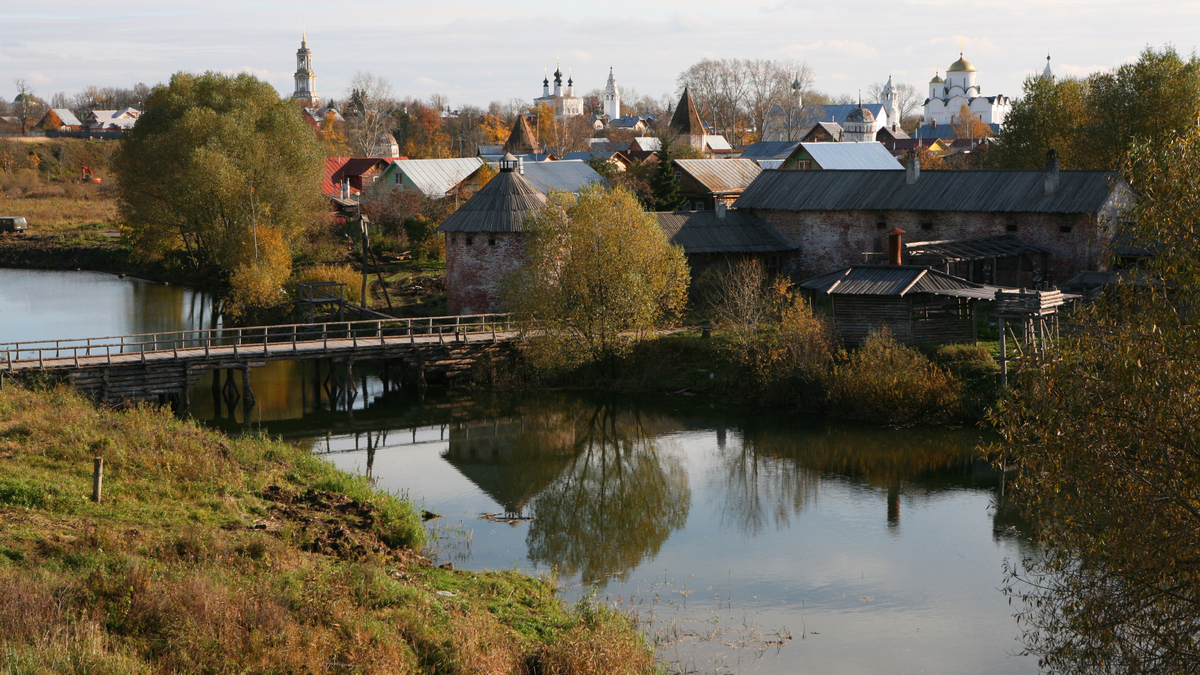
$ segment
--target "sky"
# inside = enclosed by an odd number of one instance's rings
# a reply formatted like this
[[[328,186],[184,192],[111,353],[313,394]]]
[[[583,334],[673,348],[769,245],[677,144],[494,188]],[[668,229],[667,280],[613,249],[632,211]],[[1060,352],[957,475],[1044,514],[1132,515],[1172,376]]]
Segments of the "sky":
[[[557,58],[573,74],[577,93],[603,87],[611,65],[618,83],[649,95],[675,94],[678,73],[702,58],[765,58],[805,60],[816,74],[815,89],[834,95],[855,92],[887,79],[916,84],[922,92],[937,67],[943,70],[962,53],[976,66],[983,95],[1019,96],[1024,77],[1042,70],[1048,52],[1057,74],[1081,75],[1135,60],[1144,47],[1170,45],[1189,55],[1200,39],[1200,3],[1153,0],[860,0],[856,2],[657,0],[586,2],[440,0],[432,2],[335,3],[306,0],[184,3],[132,0],[114,4],[60,0],[51,4],[7,2],[0,10],[0,94],[10,101],[17,92],[11,81],[21,77],[45,100],[57,92],[72,94],[89,85],[123,87],[164,82],[177,71],[249,71],[289,95],[302,31],[306,30],[320,96],[342,100],[353,75],[362,70],[388,79],[399,96],[447,95],[452,107],[540,96],[544,67],[553,72]]]

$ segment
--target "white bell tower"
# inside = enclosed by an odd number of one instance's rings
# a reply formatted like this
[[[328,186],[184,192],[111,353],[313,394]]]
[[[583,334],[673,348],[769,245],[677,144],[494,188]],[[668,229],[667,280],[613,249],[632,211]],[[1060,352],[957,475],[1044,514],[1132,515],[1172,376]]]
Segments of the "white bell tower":
[[[306,41],[306,33],[302,33],[302,40],[301,47],[297,52],[297,69],[295,73],[295,90],[292,98],[300,102],[305,107],[320,107],[321,101],[315,89],[315,74],[312,68],[312,52],[308,49]]]
[[[611,120],[621,118],[621,112],[620,93],[615,81],[611,65],[607,82],[603,102],[603,114]]]

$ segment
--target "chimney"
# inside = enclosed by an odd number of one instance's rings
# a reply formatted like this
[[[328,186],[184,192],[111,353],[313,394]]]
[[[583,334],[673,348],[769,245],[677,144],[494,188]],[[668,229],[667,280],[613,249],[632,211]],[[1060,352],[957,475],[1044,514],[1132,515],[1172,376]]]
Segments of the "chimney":
[[[911,185],[915,184],[919,177],[920,172],[919,155],[915,150],[908,153],[908,159],[906,169],[906,184]]]
[[[523,176],[524,174],[523,157],[518,157],[517,166],[518,174]]]
[[[1059,180],[1059,165],[1058,154],[1056,150],[1050,149],[1047,153],[1047,157],[1044,182],[1044,195],[1051,196],[1055,194]]]
[[[718,200],[715,205],[715,211],[717,219],[724,219],[726,214],[726,202]]]
[[[889,238],[889,265],[902,265],[902,236],[906,231],[899,228],[894,228],[888,232]]]

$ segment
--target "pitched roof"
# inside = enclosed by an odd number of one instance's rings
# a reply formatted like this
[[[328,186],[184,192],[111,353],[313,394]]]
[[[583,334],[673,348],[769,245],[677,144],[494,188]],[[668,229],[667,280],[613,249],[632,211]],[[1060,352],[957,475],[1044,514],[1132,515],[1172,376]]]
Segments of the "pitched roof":
[[[540,152],[540,148],[534,134],[523,115],[518,115],[509,136],[503,147],[504,151],[516,154]]]
[[[1022,254],[1049,254],[1048,250],[1040,246],[1022,241],[1012,235],[998,235],[998,236],[919,242],[905,242],[904,246],[910,256],[928,256],[953,261],[985,260],[996,257],[1010,257]]]
[[[82,126],[82,122],[68,109],[50,109],[60,120],[63,126]]]
[[[1114,175],[1107,171],[1060,171],[1057,188],[1053,195],[1044,195],[1044,172],[1035,170],[947,170],[922,172],[914,185],[906,182],[906,172],[853,170],[843,171],[813,171],[775,170],[761,173],[734,204],[739,208],[796,211],[892,210],[1032,213],[1097,213],[1110,197]]]
[[[661,139],[657,137],[635,137],[631,142],[629,146],[629,150],[636,146],[641,151],[657,151],[661,150]]]
[[[733,149],[727,140],[721,135],[714,135],[710,134],[705,136],[705,143],[709,150],[717,152],[726,151],[732,151]]]
[[[551,188],[571,192],[577,192],[590,183],[603,182],[603,179],[587,162],[580,160],[562,160],[558,161],[524,162],[522,166],[524,172],[523,177],[536,189],[545,195]]]
[[[702,184],[706,189],[715,194],[737,193],[746,189],[763,170],[755,161],[744,159],[681,159],[673,161],[678,167]]]
[[[503,170],[464,203],[437,228],[441,232],[522,232],[524,219],[541,207],[547,197],[516,171]]]
[[[937,295],[983,299],[995,298],[996,287],[981,285],[928,268],[904,265],[857,265],[803,281],[799,285],[804,288],[831,295],[863,295],[895,297],[899,298],[912,294],[925,293]]]
[[[935,127],[930,124],[923,124],[912,137],[924,139],[929,138],[937,138],[945,140],[954,140],[957,138],[956,133],[952,124],[947,124],[939,125]],[[989,125],[993,136],[998,135],[999,131],[999,124],[991,123]]]
[[[321,190],[324,195],[340,196],[341,192],[341,175],[340,170],[350,158],[338,157],[330,157],[325,159]],[[339,176],[335,182],[334,178],[335,175]]]
[[[799,142],[779,141],[760,141],[747,146],[742,150],[741,159],[754,160],[786,160],[800,144]]]
[[[690,135],[704,135],[706,131],[689,91],[686,86],[679,103],[676,107],[670,125],[680,133]]]
[[[352,176],[360,176],[378,166],[385,166],[392,161],[407,159],[402,157],[386,158],[377,158],[361,157],[343,158],[326,158],[322,183],[322,193],[328,195],[340,195],[343,180]],[[357,194],[359,190],[351,188],[352,194]]]
[[[715,253],[759,253],[782,252],[795,249],[795,246],[779,235],[762,220],[748,212],[731,209],[726,211],[724,218],[718,218],[716,211],[678,212],[659,212],[655,214],[670,243],[681,246],[686,254]]]
[[[875,142],[847,143],[814,143],[801,143],[803,148],[823,170],[904,170],[896,159],[881,143]]]
[[[389,169],[393,171],[399,171],[425,195],[434,198],[442,198],[483,166],[483,161],[477,157],[467,158],[433,159],[411,159],[394,161]]]

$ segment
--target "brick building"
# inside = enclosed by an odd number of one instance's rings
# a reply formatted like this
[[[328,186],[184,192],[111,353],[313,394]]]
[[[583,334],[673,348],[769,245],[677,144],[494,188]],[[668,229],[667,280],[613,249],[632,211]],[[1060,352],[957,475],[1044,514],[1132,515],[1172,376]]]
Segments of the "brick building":
[[[887,231],[897,228],[906,231],[908,242],[958,240],[1009,234],[1048,252],[1043,278],[1032,280],[1037,286],[1062,283],[1081,272],[1106,269],[1105,252],[1111,242],[1129,191],[1111,171],[1059,171],[1057,155],[1051,151],[1045,170],[988,170],[920,171],[914,157],[906,171],[765,171],[751,184],[734,205],[761,218],[799,249],[784,267],[794,278],[805,278],[857,264],[887,249]]]
[[[447,289],[448,310],[452,314],[475,314],[501,311],[500,292],[504,278],[523,264],[525,259],[522,231],[525,218],[543,205],[547,198],[519,173],[517,159],[510,154],[499,162],[499,173],[444,221],[437,231],[446,235]]]

